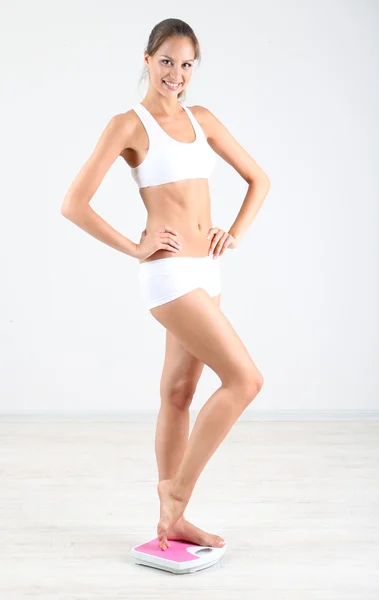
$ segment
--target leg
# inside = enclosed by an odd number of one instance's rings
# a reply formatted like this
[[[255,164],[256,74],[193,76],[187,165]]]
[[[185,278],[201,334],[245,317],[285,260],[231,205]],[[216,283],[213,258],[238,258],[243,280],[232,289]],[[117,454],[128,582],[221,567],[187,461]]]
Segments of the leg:
[[[159,481],[173,478],[181,462],[188,442],[190,418],[189,411],[197,385],[204,368],[204,364],[190,353],[169,330],[166,330],[166,345],[165,358],[160,387],[161,405],[157,420],[155,446]],[[222,547],[225,542],[223,538],[217,535],[204,531],[187,520],[184,513],[173,526],[169,527],[167,536],[168,540],[184,540],[205,546]],[[221,294],[210,298],[219,307]]]
[[[191,354],[181,343],[172,332],[166,329],[166,346],[165,357],[160,386],[161,405],[157,420],[155,446],[159,481],[173,478],[181,462],[188,442],[190,418],[189,409],[199,380],[204,368],[204,363]],[[220,294],[210,298],[218,307],[220,303]]]
[[[192,432],[181,463],[175,476],[171,479],[160,482],[158,489],[161,500],[161,518],[158,527],[158,534],[161,549],[167,548],[167,528],[182,515],[191,495],[195,484],[203,469],[234,423],[258,393],[263,383],[263,378],[239,337],[219,307],[215,305],[206,291],[200,287],[172,301],[151,309],[151,314],[167,329],[172,332],[179,341],[192,355],[215,371],[220,378],[222,384],[201,409]]]

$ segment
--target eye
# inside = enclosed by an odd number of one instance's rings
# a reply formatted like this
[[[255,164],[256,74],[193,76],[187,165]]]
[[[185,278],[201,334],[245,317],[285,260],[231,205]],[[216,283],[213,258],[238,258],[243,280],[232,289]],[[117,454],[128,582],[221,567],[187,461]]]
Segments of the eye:
[[[168,59],[162,59],[161,63],[162,62],[163,63],[168,62],[172,62]],[[190,66],[188,67],[192,67],[193,66],[189,63],[185,63],[183,64]]]

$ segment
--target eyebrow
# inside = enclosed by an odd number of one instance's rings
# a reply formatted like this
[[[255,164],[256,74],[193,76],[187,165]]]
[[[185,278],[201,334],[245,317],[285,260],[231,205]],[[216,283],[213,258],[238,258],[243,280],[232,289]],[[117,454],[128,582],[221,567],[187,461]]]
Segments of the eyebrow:
[[[196,60],[194,59],[190,59],[183,61],[184,62],[190,62]],[[174,60],[170,57],[166,55],[160,55],[170,59],[172,61]]]

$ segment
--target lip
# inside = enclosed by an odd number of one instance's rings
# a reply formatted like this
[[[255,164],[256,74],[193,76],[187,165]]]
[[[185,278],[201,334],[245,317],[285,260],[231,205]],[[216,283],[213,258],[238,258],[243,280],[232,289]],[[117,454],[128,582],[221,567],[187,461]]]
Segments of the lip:
[[[183,82],[175,82],[168,80],[161,80],[164,82],[170,83],[175,85],[179,85]]]

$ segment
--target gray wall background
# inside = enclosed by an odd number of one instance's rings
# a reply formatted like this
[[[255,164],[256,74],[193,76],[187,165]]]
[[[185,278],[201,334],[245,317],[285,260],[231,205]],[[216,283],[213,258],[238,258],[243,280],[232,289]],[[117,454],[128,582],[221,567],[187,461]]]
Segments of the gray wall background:
[[[156,414],[159,407],[159,383],[164,357],[165,330],[142,306],[138,286],[138,261],[99,242],[61,216],[60,207],[69,185],[90,154],[109,118],[143,99],[147,86],[137,84],[143,67],[143,51],[152,27],[163,18],[176,17],[188,22],[199,38],[203,58],[187,91],[186,104],[208,106],[265,171],[271,179],[270,193],[240,246],[221,257],[223,287],[221,307],[241,337],[266,380],[263,389],[242,418],[254,418],[260,412],[268,418],[284,418],[290,414],[340,416],[378,414],[378,73],[378,3],[369,1],[235,2],[225,11],[216,3],[193,2],[180,8],[176,2],[134,4],[113,0],[99,4],[84,0],[60,2],[1,2],[0,34],[1,66],[1,135],[0,306],[0,411],[2,418],[33,415],[111,415]],[[119,157],[90,203],[94,210],[128,238],[138,242],[147,214],[125,162]],[[248,186],[220,156],[211,180],[213,224],[227,230],[237,214]],[[196,412],[219,384],[219,378],[206,366],[192,406]]]

